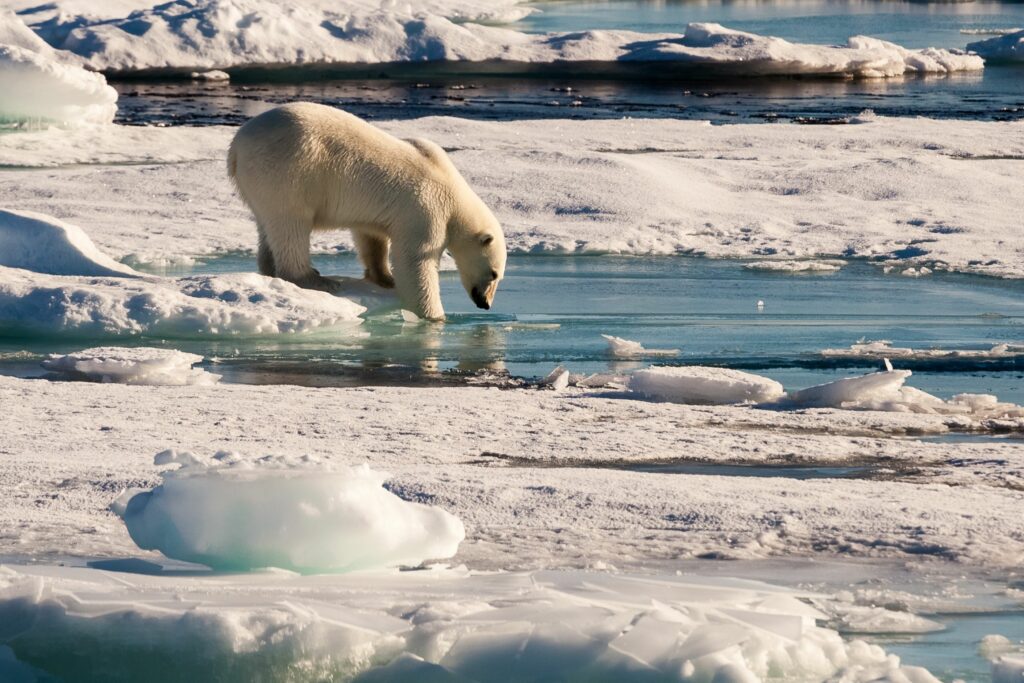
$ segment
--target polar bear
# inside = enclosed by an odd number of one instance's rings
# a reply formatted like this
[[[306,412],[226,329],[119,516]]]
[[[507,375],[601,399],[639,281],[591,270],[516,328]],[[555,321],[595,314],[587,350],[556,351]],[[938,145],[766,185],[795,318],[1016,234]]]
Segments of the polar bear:
[[[227,170],[242,198],[255,216],[258,234],[258,267],[262,274],[279,277],[306,288],[335,291],[338,285],[311,267],[310,238],[312,230],[350,228],[367,279],[383,287],[395,287],[402,306],[428,320],[445,318],[440,296],[438,265],[445,248],[453,255],[463,285],[476,306],[488,310],[505,271],[506,251],[502,229],[488,207],[471,189],[440,146],[423,139],[400,140],[346,112],[314,103],[293,103],[262,113],[241,127],[230,145]]]

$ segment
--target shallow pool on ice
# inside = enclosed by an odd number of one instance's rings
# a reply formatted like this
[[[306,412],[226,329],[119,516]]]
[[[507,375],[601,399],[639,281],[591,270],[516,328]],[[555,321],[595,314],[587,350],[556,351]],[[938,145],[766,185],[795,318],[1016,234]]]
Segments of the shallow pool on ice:
[[[127,491],[111,508],[123,519],[134,542],[143,549],[155,549],[172,558],[204,564],[217,569],[246,570],[265,566],[304,572],[341,571],[408,565],[454,556],[466,532],[460,519],[437,507],[405,501],[382,487],[389,475],[364,466],[329,466],[314,459],[285,457],[246,458],[232,452],[219,452],[206,462],[189,453],[169,450],[155,456],[157,465],[180,465],[180,469],[163,472],[163,483],[149,491]]]

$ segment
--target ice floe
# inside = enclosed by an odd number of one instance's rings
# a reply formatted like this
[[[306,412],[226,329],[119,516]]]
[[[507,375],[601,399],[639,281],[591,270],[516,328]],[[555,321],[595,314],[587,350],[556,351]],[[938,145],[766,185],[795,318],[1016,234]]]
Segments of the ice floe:
[[[998,62],[1017,62],[1024,61],[1024,29],[1020,29],[1003,34],[984,40],[970,43],[966,46],[968,50],[975,52],[987,61]]]
[[[201,460],[189,452],[166,451],[156,455],[156,465],[180,465],[179,469],[162,472],[163,483],[149,491],[128,491],[112,506],[115,513],[122,517],[134,542],[144,549],[155,549],[172,558],[204,564],[216,569],[243,570],[267,566],[303,572],[343,571],[419,564],[424,561],[452,557],[466,534],[460,519],[439,508],[402,500],[382,486],[389,476],[365,466],[332,467],[315,459],[292,457],[247,458],[231,452],[218,452],[211,461]]]
[[[847,262],[836,259],[825,259],[823,260],[767,260],[752,262],[744,265],[745,269],[749,270],[788,273],[830,273],[839,271]]]
[[[45,215],[28,212],[11,211],[0,209],[0,266],[27,270],[45,274],[60,275],[127,277],[137,277],[141,274],[127,266],[112,259],[98,249],[85,232],[78,227]]]
[[[106,83],[104,76],[84,69],[81,59],[69,53],[55,50],[36,35],[9,9],[0,8],[0,125],[11,124],[22,126],[59,124],[66,125],[111,123],[116,112],[117,92]]]
[[[451,158],[503,224],[510,251],[537,253],[699,254],[715,257],[792,260],[840,256],[882,260],[898,269],[942,262],[948,270],[1007,277],[1024,277],[1018,207],[1012,200],[1019,187],[1019,176],[1004,158],[1024,154],[1024,127],[1019,123],[880,118],[868,124],[836,128],[750,125],[711,126],[698,121],[660,120],[489,122],[435,117],[379,124],[398,137],[428,137],[450,150]],[[64,130],[0,136],[0,164],[27,167],[7,170],[0,191],[0,206],[60,216],[82,227],[104,252],[118,259],[133,254],[157,258],[182,254],[196,256],[255,248],[255,226],[225,176],[223,159],[233,128],[105,126],[96,135]],[[313,236],[313,249],[324,254],[353,247],[348,231],[322,231]],[[44,173],[29,169],[76,164]]]
[[[166,348],[138,347],[95,347],[67,354],[54,354],[42,362],[42,366],[51,371],[51,378],[156,386],[209,385],[218,382],[221,376],[193,366],[203,361],[203,356]]]
[[[631,358],[655,356],[675,356],[679,354],[679,349],[650,349],[643,347],[641,343],[609,335],[602,334],[601,336],[607,341],[609,348],[609,352],[612,356],[622,358]]]
[[[870,359],[897,358],[907,360],[994,360],[1024,357],[1024,344],[1005,343],[997,344],[988,349],[943,349],[939,348],[923,349],[916,349],[908,347],[894,347],[890,341],[884,340],[862,341],[853,344],[848,348],[831,348],[822,350],[820,354],[828,358],[847,359],[856,359],[863,358]]]
[[[629,383],[630,390],[647,398],[678,403],[709,404],[759,403],[774,401],[784,394],[782,384],[768,378],[732,369],[700,366],[662,367],[657,366],[637,371],[632,376]]]
[[[597,63],[660,62],[660,71],[674,67],[709,68],[745,75],[812,75],[868,77],[890,77],[913,73],[945,73],[983,69],[982,58],[959,51],[937,49],[909,50],[888,42],[863,36],[850,37],[845,46],[809,45],[733,30],[714,23],[690,23],[683,34],[651,34],[617,30],[600,30],[569,33],[527,34],[492,24],[520,17],[532,10],[507,2],[489,3],[439,2],[408,6],[383,6],[359,0],[338,3],[312,2],[297,6],[283,6],[268,0],[179,0],[132,12],[120,18],[100,18],[84,15],[37,21],[36,28],[56,46],[77,53],[97,70],[134,71],[149,69],[220,70],[249,65],[307,65],[447,61],[489,62],[489,68],[510,71],[525,63],[588,62],[592,71]]]
[[[160,566],[141,564],[142,574],[73,567],[21,566],[0,568],[0,642],[11,649],[6,659],[89,683],[99,682],[113,660],[127,680],[154,680],[172,660],[179,675],[203,679],[212,671],[224,671],[223,681],[290,678],[298,671],[316,672],[316,680],[398,681],[419,680],[496,682],[532,680],[755,681],[761,679],[936,682],[936,678],[861,640],[844,641],[836,631],[816,624],[827,615],[805,601],[825,597],[752,581],[696,576],[634,576],[575,571],[476,573],[460,568],[318,577],[284,576],[274,572],[235,577],[161,575]]]

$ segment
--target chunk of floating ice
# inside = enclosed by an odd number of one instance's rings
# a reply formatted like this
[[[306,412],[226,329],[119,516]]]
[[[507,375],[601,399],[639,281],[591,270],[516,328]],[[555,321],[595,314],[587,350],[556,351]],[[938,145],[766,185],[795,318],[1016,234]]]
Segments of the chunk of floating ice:
[[[987,61],[1018,62],[1024,61],[1024,28],[1018,30],[981,41],[969,43],[967,49],[976,53]]]
[[[810,407],[848,407],[858,404],[875,403],[881,401],[894,401],[899,399],[905,380],[913,374],[908,370],[893,370],[846,378],[796,391],[787,394],[788,401]]]
[[[839,358],[872,358],[881,360],[887,358],[914,359],[1000,359],[1024,356],[1024,344],[1016,344],[1004,343],[995,345],[988,349],[971,350],[943,349],[915,349],[907,347],[894,347],[890,341],[880,340],[876,341],[860,341],[844,349],[825,349],[820,352],[821,356]]]
[[[765,377],[732,369],[698,366],[664,367],[657,366],[637,371],[632,375],[629,385],[630,390],[651,399],[680,403],[705,404],[759,403],[776,400],[783,395],[783,387],[780,383]]]
[[[648,356],[675,356],[679,354],[679,349],[646,349],[639,342],[628,340],[613,336],[602,334],[601,336],[607,341],[610,354],[616,357],[624,358],[628,358]]]
[[[0,7],[0,123],[43,123],[68,125],[110,123],[116,112],[117,92],[105,82],[103,75],[83,69],[81,59],[69,53],[55,50],[31,31],[12,10]]]
[[[126,493],[111,507],[124,521],[133,540],[142,549],[155,549],[172,558],[199,563],[218,569],[233,570],[274,567],[303,572],[343,571],[409,565],[453,556],[465,534],[461,520],[440,508],[405,501],[382,487],[388,475],[363,466],[334,468],[308,459],[274,458],[249,459],[223,452],[206,464],[191,454],[171,451],[157,455],[158,464],[181,463],[180,470],[163,472],[163,483],[150,491]]]
[[[137,575],[71,567],[0,567],[0,614],[12,655],[46,667],[59,663],[63,671],[108,671],[113,661],[123,680],[160,680],[171,660],[181,680],[208,680],[210,671],[231,671],[230,681],[291,680],[297,670],[315,672],[316,680],[395,681],[485,681],[492,683],[531,681],[846,681],[853,683],[881,680],[934,683],[936,679],[863,641],[846,642],[836,631],[815,624],[827,616],[804,601],[829,599],[756,582],[717,577],[635,576],[576,571],[511,572],[476,574],[460,568],[309,577],[269,573],[223,576]],[[85,641],[89,647],[67,646]]]
[[[45,368],[54,372],[54,378],[140,385],[167,386],[196,385],[212,385],[219,381],[221,376],[193,366],[203,360],[202,356],[171,349],[144,347],[96,347],[64,355],[54,354],[40,364]]]
[[[208,70],[210,71],[197,72],[193,72],[189,75],[191,79],[196,80],[223,82],[230,80],[230,76],[227,72],[220,70]]]
[[[766,260],[753,262],[744,265],[745,269],[750,270],[786,273],[830,273],[839,271],[847,262],[842,260]]]
[[[556,391],[561,391],[568,387],[570,379],[570,372],[562,366],[558,366],[542,379],[541,384],[545,386],[549,386]]]

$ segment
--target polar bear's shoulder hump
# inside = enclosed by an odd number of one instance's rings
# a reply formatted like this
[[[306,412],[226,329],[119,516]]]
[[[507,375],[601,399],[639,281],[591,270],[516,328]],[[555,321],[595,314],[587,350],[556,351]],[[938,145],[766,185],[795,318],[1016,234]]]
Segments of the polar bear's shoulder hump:
[[[420,138],[413,138],[405,140],[410,144],[420,153],[420,155],[436,166],[446,168],[450,166],[451,162],[447,154],[442,147],[432,141]]]

